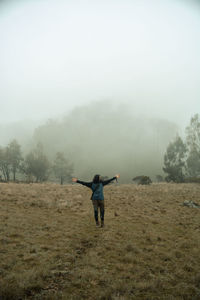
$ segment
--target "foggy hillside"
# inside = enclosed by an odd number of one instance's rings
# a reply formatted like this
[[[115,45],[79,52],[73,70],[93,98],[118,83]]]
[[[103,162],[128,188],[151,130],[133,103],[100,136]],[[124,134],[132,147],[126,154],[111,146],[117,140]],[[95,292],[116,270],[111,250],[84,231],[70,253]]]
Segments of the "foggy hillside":
[[[152,118],[142,115],[135,115],[133,111],[127,106],[114,106],[110,103],[106,102],[100,102],[81,107],[75,109],[62,120],[49,120],[42,126],[38,127],[35,131],[33,141],[35,144],[39,142],[43,144],[45,151],[52,160],[56,152],[60,151],[64,152],[69,161],[74,163],[74,175],[88,181],[96,173],[104,175],[111,176],[120,171],[121,177],[123,182],[130,182],[133,176],[144,174],[151,176],[162,174],[163,156],[167,146],[177,132],[177,126],[169,121],[160,119]]]

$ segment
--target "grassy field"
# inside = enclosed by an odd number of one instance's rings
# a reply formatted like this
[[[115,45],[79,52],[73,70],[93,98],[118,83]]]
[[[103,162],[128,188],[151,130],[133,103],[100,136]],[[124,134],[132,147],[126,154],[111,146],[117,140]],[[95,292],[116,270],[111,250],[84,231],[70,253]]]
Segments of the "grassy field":
[[[200,204],[200,184],[153,184],[149,186],[123,185],[115,184],[105,187],[105,200],[106,208],[104,228],[96,228],[94,221],[89,189],[78,184],[61,186],[54,184],[1,184],[0,185],[0,300],[11,299],[90,299],[115,300],[138,299],[152,300],[161,299],[165,300],[182,299],[200,300],[200,208],[190,208],[182,205],[184,200],[191,200]]]

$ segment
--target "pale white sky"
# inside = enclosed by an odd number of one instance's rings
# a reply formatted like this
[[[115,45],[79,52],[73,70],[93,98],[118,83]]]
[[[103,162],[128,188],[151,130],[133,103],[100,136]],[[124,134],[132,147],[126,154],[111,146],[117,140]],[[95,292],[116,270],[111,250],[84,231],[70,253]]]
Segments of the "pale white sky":
[[[200,112],[200,6],[197,1],[171,0],[71,0],[27,0],[25,1],[2,1],[0,5],[0,123],[28,118],[33,119],[48,118],[63,114],[76,106],[105,99],[115,101],[131,103],[134,110],[141,112],[154,114],[181,123],[189,120],[192,114]]]

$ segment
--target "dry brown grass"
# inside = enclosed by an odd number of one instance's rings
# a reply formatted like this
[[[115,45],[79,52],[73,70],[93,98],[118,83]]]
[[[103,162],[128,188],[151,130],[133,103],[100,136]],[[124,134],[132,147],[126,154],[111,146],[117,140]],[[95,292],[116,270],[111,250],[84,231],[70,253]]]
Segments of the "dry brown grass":
[[[87,188],[77,185],[60,186],[55,184],[0,184],[0,282],[0,299],[82,299],[121,300],[132,299],[195,300],[200,299],[200,257],[199,253],[200,245],[200,209],[181,206],[184,200],[191,200],[200,204],[200,184],[154,184],[150,186],[122,185],[112,185],[105,188],[106,213],[104,229],[94,227],[93,213],[90,199],[90,192]]]

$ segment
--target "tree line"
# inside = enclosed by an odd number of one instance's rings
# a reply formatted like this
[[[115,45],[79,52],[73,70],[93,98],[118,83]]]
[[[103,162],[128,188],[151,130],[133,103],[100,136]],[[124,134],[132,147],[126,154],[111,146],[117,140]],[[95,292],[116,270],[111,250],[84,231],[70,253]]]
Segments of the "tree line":
[[[165,179],[169,182],[171,181],[179,183],[180,182],[191,181],[200,181],[199,175],[200,177],[200,117],[197,113],[191,118],[189,126],[186,127],[185,132],[185,141],[178,135],[168,146],[166,152],[164,156],[164,164],[163,171],[168,174]]]
[[[72,163],[66,158],[64,152],[56,152],[54,159],[50,162],[49,158],[44,151],[43,145],[39,142],[35,148],[30,151],[27,155],[23,156],[21,149],[21,145],[14,139],[5,147],[0,147],[0,180],[8,182],[11,180],[15,181],[19,180],[16,176],[21,179],[19,181],[25,180],[29,182],[43,182],[51,179],[54,181],[58,181],[62,184],[65,182],[70,182],[74,168]],[[164,155],[164,162],[163,171],[168,175],[164,178],[168,182],[172,181],[178,183],[188,181],[198,181],[200,174],[200,116],[196,114],[191,118],[189,126],[186,127],[185,132],[185,141],[179,135],[171,142],[169,144]]]
[[[16,173],[23,180],[30,182],[43,182],[48,180],[52,176],[62,184],[66,181],[71,181],[73,170],[73,164],[69,163],[65,156],[63,152],[57,152],[55,156],[54,160],[51,164],[46,154],[44,153],[42,144],[40,143],[24,157],[23,157],[20,144],[14,139],[5,147],[0,148],[0,174],[1,181],[10,182],[8,181],[12,180],[16,183]]]

